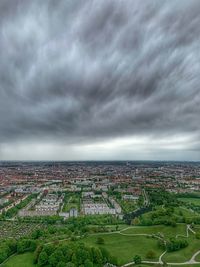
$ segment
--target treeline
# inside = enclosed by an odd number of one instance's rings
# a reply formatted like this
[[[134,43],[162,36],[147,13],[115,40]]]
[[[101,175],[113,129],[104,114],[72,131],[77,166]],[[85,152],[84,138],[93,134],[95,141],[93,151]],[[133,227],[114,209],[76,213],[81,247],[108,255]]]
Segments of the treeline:
[[[8,206],[13,202],[9,200],[10,201],[6,202],[5,203],[0,205],[0,209],[6,208]]]
[[[144,215],[144,216],[139,217],[136,223],[134,224],[146,226],[157,225],[162,225],[171,226],[175,227],[177,223],[195,224],[199,225],[200,223],[200,216],[195,216],[197,215],[191,216],[184,216],[183,212],[180,210],[176,213],[175,214],[175,210],[172,206],[171,208],[161,208]]]
[[[176,196],[179,198],[200,198],[200,194],[198,193],[178,193]]]
[[[148,212],[152,210],[152,206],[147,206],[149,207],[142,207],[135,211],[130,213],[125,214],[123,218],[124,219],[126,223],[130,225],[134,219],[139,217],[145,213]]]
[[[8,241],[2,242],[0,246],[0,264],[4,261],[11,255],[17,252],[17,242],[14,240],[10,240]]]
[[[182,239],[170,238],[168,241],[164,242],[164,240],[159,240],[158,243],[159,247],[163,248],[161,249],[165,249],[169,252],[177,251],[184,248],[188,246],[188,243],[186,239]]]
[[[179,202],[176,195],[172,193],[168,192],[163,188],[159,188],[153,189],[147,188],[146,191],[148,195],[150,203],[154,206],[159,205],[165,205],[173,207],[177,206],[179,203]]]
[[[68,238],[69,239],[74,240],[78,239],[83,238],[89,234],[95,233],[99,233],[112,232],[116,231],[119,229],[119,225],[114,226],[116,227],[96,226],[90,226],[88,225],[80,227],[77,227],[72,224],[67,227],[63,226],[60,225],[59,227],[55,226],[47,226],[43,228],[34,230],[30,236],[31,238],[36,240],[38,239],[43,240],[47,240],[51,241],[55,240],[56,241]]]
[[[23,253],[29,251],[35,251],[35,250],[37,246],[37,241],[30,239],[24,239],[17,241],[13,239],[9,240],[8,240],[1,243],[0,248],[0,264],[5,261],[8,257],[15,253]]]
[[[38,266],[63,267],[99,267],[108,262],[113,264],[117,264],[116,259],[111,256],[106,249],[102,248],[92,247],[88,247],[81,243],[69,243],[60,245],[50,244],[42,246],[38,246],[34,254],[34,262],[38,264]]]
[[[1,217],[4,218],[10,218],[16,215],[17,215],[18,211],[26,206],[35,196],[34,194],[31,195],[27,197],[27,198],[23,200],[18,204],[11,208],[5,212],[2,213]]]
[[[109,225],[107,224],[113,225],[117,224],[121,224],[125,223],[120,219],[113,215],[94,215],[88,216],[90,215],[87,216],[74,218],[70,218],[65,221],[60,217],[58,216],[43,216],[27,217],[23,217],[19,218],[19,221],[24,222],[40,223],[53,224],[62,223],[60,224],[68,225],[73,224],[78,227],[86,225]]]
[[[37,240],[24,238],[20,240],[11,240],[3,242],[0,247],[0,264],[6,260],[10,256],[16,253],[34,252],[34,263],[39,266],[58,267],[100,267],[105,264],[109,263],[117,265],[117,260],[114,256],[113,258],[106,249],[102,247],[88,247],[84,244],[79,242],[70,242],[63,244],[59,244],[59,241],[47,244],[43,244]]]

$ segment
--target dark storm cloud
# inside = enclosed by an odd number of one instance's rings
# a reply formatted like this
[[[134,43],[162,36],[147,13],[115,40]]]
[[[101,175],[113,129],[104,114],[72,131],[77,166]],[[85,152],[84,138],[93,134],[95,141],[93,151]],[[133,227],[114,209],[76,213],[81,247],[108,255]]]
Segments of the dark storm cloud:
[[[50,0],[42,1],[3,0],[0,4],[0,143],[16,140],[47,140],[73,142],[91,142],[99,138],[105,139],[114,137],[139,135],[160,136],[171,136],[179,134],[192,134],[198,137],[200,133],[200,74],[200,2],[191,0],[159,1],[122,0],[80,1],[75,0],[63,1]]]

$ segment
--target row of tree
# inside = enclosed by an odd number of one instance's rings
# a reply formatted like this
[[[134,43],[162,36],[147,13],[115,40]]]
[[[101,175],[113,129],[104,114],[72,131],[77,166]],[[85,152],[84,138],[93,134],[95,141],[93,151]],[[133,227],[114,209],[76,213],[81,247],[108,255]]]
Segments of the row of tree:
[[[99,267],[108,262],[113,264],[117,263],[115,258],[111,257],[107,250],[103,248],[92,247],[88,247],[81,243],[69,243],[67,244],[59,244],[61,245],[50,244],[42,246],[38,246],[36,250],[34,255],[35,259],[35,263],[39,266],[62,267],[92,267],[94,266]]]
[[[22,239],[18,241],[14,240],[15,239],[12,239],[5,241],[1,243],[0,248],[0,263],[4,262],[8,257],[15,253],[23,253],[29,251],[35,251],[36,247],[37,247],[37,243],[35,240],[29,239]]]
[[[10,218],[16,215],[17,215],[18,211],[26,206],[27,206],[27,204],[36,196],[33,194],[29,196],[24,200],[23,200],[18,204],[4,212],[3,210],[1,217],[4,218]]]
[[[166,241],[163,240],[159,240],[158,243],[159,247],[163,248],[161,249],[165,249],[169,252],[177,251],[184,248],[188,246],[188,243],[186,239],[182,239],[170,238],[170,239]]]

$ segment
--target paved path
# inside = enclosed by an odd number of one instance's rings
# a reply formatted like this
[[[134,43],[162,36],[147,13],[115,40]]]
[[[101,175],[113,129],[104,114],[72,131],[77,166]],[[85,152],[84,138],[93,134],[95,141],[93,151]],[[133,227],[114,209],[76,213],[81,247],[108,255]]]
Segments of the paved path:
[[[119,231],[109,232],[104,233],[103,234],[113,234],[113,233],[122,235],[127,236],[152,236],[152,234],[134,234],[122,233],[125,231],[131,228],[137,228],[137,226],[131,226],[133,227],[128,227],[123,229]],[[176,266],[177,265],[185,265],[200,264],[200,262],[197,262],[195,259],[198,254],[200,254],[200,250],[196,252],[189,261],[184,262],[180,263],[174,263],[168,262],[167,264]],[[162,261],[163,256],[168,252],[166,251],[164,251],[160,256],[158,261],[142,261],[142,263],[147,264],[151,264],[162,265],[163,263],[163,259]],[[183,237],[188,238],[189,236],[189,231],[193,233],[193,234],[197,234],[196,233],[191,227],[191,225],[187,225],[186,228],[186,235],[179,235],[181,234],[176,235],[176,239],[178,237]],[[126,264],[121,267],[127,267],[134,264],[134,262],[130,262]],[[156,239],[162,239],[161,237],[154,235]],[[101,233],[90,234],[92,235],[96,235],[100,234],[101,235],[102,233]]]
[[[171,262],[167,262],[167,264],[175,266],[185,265],[189,265],[196,264],[200,265],[200,262],[195,260],[196,257],[200,254],[200,250],[197,251],[197,252],[193,254],[193,255],[189,261],[179,263]],[[142,263],[147,264],[149,264],[162,265],[163,263],[162,257],[166,254],[167,251],[164,251],[160,256],[158,261],[142,261]],[[181,237],[189,238],[189,231],[193,233],[193,234],[197,234],[196,233],[191,227],[191,225],[187,225],[186,230],[186,235],[176,235],[176,238],[180,236]],[[135,264],[134,262],[130,262],[126,264],[120,267],[127,267]],[[144,235],[149,236],[151,235],[145,234],[129,234],[132,235]],[[128,234],[124,234],[120,232],[120,234],[125,235],[130,235]],[[127,230],[128,228],[127,228],[123,230]],[[129,228],[133,228],[134,227],[129,227]],[[156,236],[156,238],[160,238],[158,237]]]
[[[179,263],[167,262],[167,264],[175,266],[179,265],[186,265],[199,264],[200,266],[200,262],[196,261],[195,258],[200,254],[200,250],[197,251],[197,252],[193,254],[193,255],[189,261]],[[126,236],[152,236],[152,234],[129,234],[121,233],[124,231],[131,228],[137,228],[133,226],[134,227],[128,227],[119,231],[109,232],[101,233],[89,234],[92,235],[96,235],[101,234],[99,235],[106,234],[112,234],[114,233]],[[163,263],[162,257],[165,255],[167,251],[164,251],[160,256],[158,260],[159,261],[142,261],[142,263],[147,264],[151,264],[162,265]],[[186,235],[177,235],[176,238],[179,236],[189,237],[189,231],[190,231],[194,234],[196,234],[196,232],[192,229],[190,225],[187,225],[186,231]],[[121,266],[122,267],[127,267],[135,264],[134,262],[130,262],[128,263]],[[16,254],[12,255],[3,262],[0,266],[4,266],[2,265],[9,259],[15,255]],[[57,240],[60,242],[66,241],[70,239],[69,238],[65,238],[67,239]],[[44,244],[49,244],[54,242],[56,241],[51,241]],[[156,238],[160,239],[161,237],[155,235]]]
[[[16,255],[17,255],[17,253],[13,253],[15,254],[10,255],[6,260],[1,263],[0,262],[0,266],[3,266],[8,260]]]
[[[166,251],[165,251],[160,255],[159,259],[159,263],[162,264],[163,264],[162,257],[168,252]]]
[[[200,250],[196,252],[192,257],[189,262],[194,263],[196,263],[196,260],[195,259],[198,254],[200,254]],[[199,262],[198,261],[198,263],[199,263]]]
[[[191,227],[191,225],[188,225],[188,230],[192,232],[193,234],[197,234],[196,233]]]
[[[133,227],[128,227],[119,231],[107,232],[102,233],[98,233],[90,234],[91,236],[94,235],[98,235],[106,234],[104,235],[114,234],[118,234],[126,236],[152,236],[152,234],[127,234],[122,232],[125,231],[131,228],[135,228],[138,226],[131,226]],[[195,258],[200,254],[200,250],[195,253],[194,254],[189,261],[179,263],[167,262],[167,264],[175,266],[179,265],[186,265],[199,264],[200,266],[200,262],[196,261]],[[160,256],[158,260],[159,261],[143,261],[141,262],[145,264],[149,264],[162,265],[163,263],[163,259],[162,261],[163,256],[168,252],[166,251],[164,251]],[[194,234],[196,234],[196,232],[192,229],[190,225],[187,225],[186,230],[186,235],[177,235],[176,238],[179,236],[186,237],[186,238],[189,237],[189,231],[190,231]],[[130,262],[126,264],[120,267],[127,267],[135,264],[134,262]],[[58,241],[61,241],[59,242],[70,240],[68,239],[63,239]],[[155,235],[155,238],[162,239],[161,237]],[[45,243],[48,244],[53,242],[55,241],[50,241],[52,242]]]
[[[189,261],[179,263],[167,262],[168,265],[178,266],[183,265],[187,265],[198,264],[199,266],[200,262],[196,261],[195,259],[198,254],[200,254],[200,250],[196,252]],[[159,261],[142,261],[143,264],[154,264],[158,265],[163,264],[162,257],[166,252],[167,251],[163,252],[161,256],[159,257]],[[133,262],[129,262],[131,263],[128,263],[120,267],[127,267],[131,265],[132,265],[136,264]]]
[[[144,200],[144,206],[148,206],[149,204],[149,202],[146,191],[145,190],[144,188],[142,191],[143,192]]]

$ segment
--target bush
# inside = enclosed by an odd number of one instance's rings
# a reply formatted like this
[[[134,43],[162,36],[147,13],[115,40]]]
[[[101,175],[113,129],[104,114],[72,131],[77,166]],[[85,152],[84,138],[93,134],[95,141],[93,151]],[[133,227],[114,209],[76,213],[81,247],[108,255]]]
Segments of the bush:
[[[196,233],[196,238],[199,239],[200,239],[200,232]]]
[[[140,264],[141,262],[142,261],[140,256],[139,255],[135,255],[133,259],[133,260],[135,263],[136,264]]]
[[[100,245],[105,244],[105,241],[102,237],[98,237],[96,243]]]
[[[177,251],[188,246],[188,244],[187,240],[184,240],[172,238],[167,242],[166,247],[167,251],[170,252]]]
[[[146,257],[149,259],[154,259],[156,257],[156,253],[152,250],[151,250],[147,252]]]
[[[39,256],[38,259],[38,265],[41,266],[45,266],[48,262],[48,256],[46,252],[44,251],[42,251]]]
[[[23,253],[29,251],[35,251],[37,244],[35,240],[27,239],[23,239],[25,240],[20,240],[17,244],[17,252],[19,253]]]

